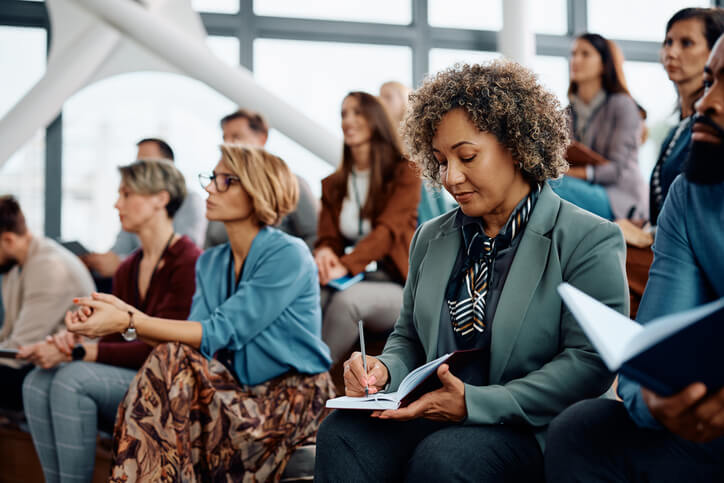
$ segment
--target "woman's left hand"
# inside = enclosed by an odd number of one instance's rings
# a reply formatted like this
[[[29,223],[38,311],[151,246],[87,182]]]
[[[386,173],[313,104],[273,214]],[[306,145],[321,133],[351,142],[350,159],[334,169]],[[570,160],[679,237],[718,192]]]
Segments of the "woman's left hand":
[[[444,387],[426,394],[406,407],[396,410],[374,411],[371,416],[378,418],[403,421],[420,418],[424,418],[436,421],[460,422],[467,417],[467,411],[465,403],[465,384],[451,373],[447,364],[442,364],[437,371],[437,375]]]
[[[111,296],[103,294],[94,294],[93,298],[86,297],[75,299],[73,302],[82,307],[77,312],[66,312],[65,322],[67,329],[71,332],[93,338],[102,336],[113,333],[119,333],[124,331],[128,327],[129,321],[128,310],[124,310],[127,305],[122,302],[118,304],[103,300],[99,300],[97,295],[103,295],[107,301],[110,296],[112,299],[119,300]],[[93,310],[89,317],[83,309],[87,307]],[[131,310],[135,313],[137,309]]]
[[[348,269],[343,265],[341,263],[337,263],[332,265],[329,269],[327,273],[328,278],[324,284],[325,285],[331,281],[344,276],[349,273]]]
[[[49,369],[54,367],[63,362],[67,362],[71,360],[70,355],[64,353],[51,341],[42,341],[29,346],[24,346],[19,349],[17,358],[26,360],[44,369]]]

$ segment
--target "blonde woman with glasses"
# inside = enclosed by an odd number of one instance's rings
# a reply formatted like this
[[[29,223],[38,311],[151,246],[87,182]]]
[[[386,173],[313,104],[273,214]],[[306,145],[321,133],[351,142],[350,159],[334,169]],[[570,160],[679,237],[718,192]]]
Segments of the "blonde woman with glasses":
[[[283,161],[261,149],[238,145],[221,145],[221,159],[211,174],[199,177],[208,194],[207,219],[224,222],[230,242],[203,252],[196,266],[196,289],[188,322],[150,316],[106,294],[77,300],[86,308],[65,317],[69,330],[92,337],[117,332],[136,335],[157,345],[129,389],[118,414],[114,436],[112,481],[203,480],[263,481],[279,479],[293,450],[316,432],[324,414],[324,403],[333,393],[333,386],[327,370],[330,364],[329,350],[321,339],[321,316],[316,265],[304,242],[273,228],[280,218],[294,209],[298,196],[296,179]]]

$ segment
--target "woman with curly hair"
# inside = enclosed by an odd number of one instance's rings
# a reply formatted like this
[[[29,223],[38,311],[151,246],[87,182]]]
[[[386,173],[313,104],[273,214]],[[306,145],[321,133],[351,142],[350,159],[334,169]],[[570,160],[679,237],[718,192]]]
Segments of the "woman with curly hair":
[[[91,337],[120,332],[127,341],[139,337],[156,345],[130,386],[116,416],[111,481],[278,481],[294,449],[315,433],[325,413],[324,402],[335,393],[327,370],[330,363],[328,348],[322,343],[317,271],[305,242],[272,227],[296,206],[298,195],[297,180],[282,160],[258,147],[222,144],[222,157],[212,174],[199,177],[207,192],[207,219],[224,222],[230,242],[204,251],[196,265],[196,287],[187,321],[152,317],[110,295],[100,294],[77,300],[82,309],[65,317],[68,330]]]
[[[383,333],[391,330],[402,303],[402,287],[408,272],[409,245],[417,223],[417,208],[420,198],[421,180],[409,161],[403,156],[396,131],[386,110],[377,98],[365,92],[351,92],[343,99],[341,115],[344,139],[343,158],[338,169],[322,181],[322,205],[314,254],[322,287],[323,339],[328,345],[335,364],[348,356],[358,336],[358,321],[363,319],[366,329]],[[335,291],[328,283],[342,276],[354,276],[365,271],[365,280],[342,291]]]
[[[367,357],[365,373],[359,352],[345,362],[345,387],[347,396],[396,390],[402,379],[414,368],[456,350],[477,349],[471,362],[453,372],[445,363],[436,370],[441,386],[401,409],[373,412],[335,411],[322,423],[317,440],[316,481],[540,481],[542,477],[542,447],[549,421],[573,402],[604,393],[613,379],[569,311],[562,304],[555,288],[566,281],[623,313],[629,313],[624,267],[624,243],[618,227],[560,199],[550,188],[547,180],[558,177],[568,167],[563,156],[568,140],[566,120],[554,95],[542,88],[530,71],[512,62],[498,61],[483,65],[459,65],[435,75],[412,94],[403,132],[409,154],[429,179],[443,185],[459,202],[460,207],[419,227],[410,246],[410,266],[401,313],[381,355]]]
[[[626,89],[624,80],[617,71],[610,42],[598,34],[586,33],[576,39],[571,53],[569,94],[570,104],[568,109],[572,140],[567,156],[572,163],[586,165],[573,165],[566,176],[552,184],[555,192],[565,199],[608,220],[623,218],[643,219],[648,213],[648,193],[638,166],[638,147],[643,124],[638,106]]]

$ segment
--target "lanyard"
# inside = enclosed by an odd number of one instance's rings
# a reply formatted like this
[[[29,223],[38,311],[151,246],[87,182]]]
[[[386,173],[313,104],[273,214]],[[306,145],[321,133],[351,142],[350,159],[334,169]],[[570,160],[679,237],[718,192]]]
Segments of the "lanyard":
[[[363,233],[363,224],[362,209],[361,198],[358,190],[356,174],[352,170],[350,173],[352,176],[352,183],[356,202],[358,206],[358,236],[362,237]]]
[[[598,113],[607,103],[609,97],[605,97],[607,98],[602,102],[595,108],[588,117],[586,124],[582,128],[580,138],[575,139],[585,144],[585,137],[590,126],[592,121]],[[578,116],[574,107],[571,108],[573,123],[573,130],[574,138],[577,137],[577,126]]]
[[[136,272],[136,281],[135,302],[134,306],[143,312],[145,312],[146,304],[148,297],[148,291],[150,290],[151,284],[160,264],[163,259],[175,236],[175,232],[172,232],[160,256],[156,262],[152,271],[145,297],[143,301],[140,300],[140,293],[138,281],[138,276],[140,269],[140,262],[142,257],[139,257],[135,272]]]

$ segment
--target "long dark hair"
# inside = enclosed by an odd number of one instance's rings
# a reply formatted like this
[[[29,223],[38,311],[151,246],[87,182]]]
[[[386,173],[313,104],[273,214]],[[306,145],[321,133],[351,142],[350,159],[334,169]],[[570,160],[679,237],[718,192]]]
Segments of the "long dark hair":
[[[602,76],[602,87],[607,94],[624,93],[628,94],[628,91],[624,85],[623,81],[620,77],[615,65],[614,58],[609,43],[603,36],[593,33],[585,33],[578,36],[577,39],[584,40],[593,46],[601,57],[603,69]],[[576,94],[578,89],[577,82],[571,81],[569,84],[568,95]]]
[[[681,21],[693,19],[699,20],[702,24],[708,48],[711,51],[716,41],[724,32],[724,8],[718,7],[710,8],[684,8],[675,13],[668,21],[666,25],[665,37],[663,45],[665,45],[666,40],[666,36],[676,23]],[[692,111],[694,110],[693,105],[704,93],[703,77],[701,85],[693,95]],[[681,109],[680,103],[677,103],[677,110]]]
[[[372,219],[382,212],[392,190],[395,170],[404,159],[397,133],[385,108],[376,97],[368,93],[357,91],[352,91],[345,98],[353,97],[358,100],[361,113],[369,125],[371,131],[370,168],[370,180],[366,203],[362,208],[362,217]],[[353,166],[353,161],[350,147],[345,143],[343,151],[342,162],[337,171],[338,175],[335,180],[335,190],[341,201],[347,194],[347,181]]]

